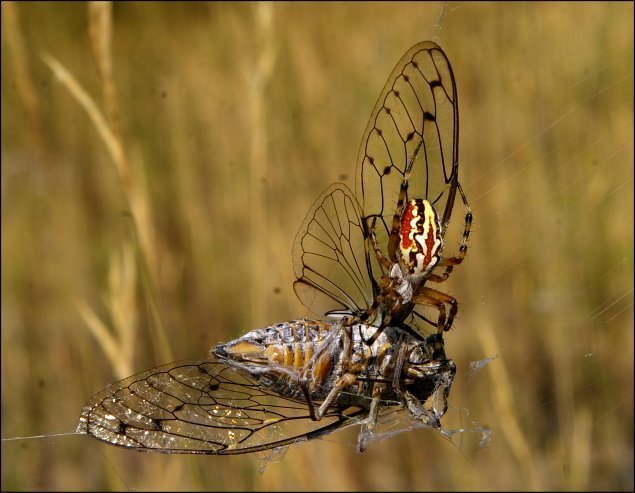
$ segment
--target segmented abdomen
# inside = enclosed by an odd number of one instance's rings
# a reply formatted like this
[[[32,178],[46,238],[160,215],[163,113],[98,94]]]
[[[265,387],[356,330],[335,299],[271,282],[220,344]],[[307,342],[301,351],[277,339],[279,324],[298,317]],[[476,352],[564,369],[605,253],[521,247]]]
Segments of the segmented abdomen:
[[[341,356],[341,338],[338,333],[337,325],[313,320],[297,320],[269,326],[251,331],[240,338],[225,344],[220,344],[211,351],[216,355],[230,360],[232,364],[253,375],[263,384],[283,396],[295,398],[303,397],[303,391],[299,384],[300,378],[304,380],[313,398],[318,399],[324,398],[336,378],[334,370],[339,364]]]

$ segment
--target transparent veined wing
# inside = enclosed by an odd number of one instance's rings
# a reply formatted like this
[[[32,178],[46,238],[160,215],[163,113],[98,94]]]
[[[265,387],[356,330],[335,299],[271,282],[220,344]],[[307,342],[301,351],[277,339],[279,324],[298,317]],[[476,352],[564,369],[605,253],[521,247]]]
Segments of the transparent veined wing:
[[[356,422],[355,418],[367,415],[367,409],[330,410],[320,421],[311,421],[307,403],[283,397],[259,384],[257,379],[235,369],[214,356],[204,360],[176,362],[146,371],[112,384],[94,396],[82,409],[77,433],[91,435],[105,442],[134,450],[169,453],[230,455],[264,451],[319,437]]]
[[[451,65],[442,49],[432,41],[425,41],[412,47],[395,66],[384,87],[373,110],[363,137],[358,156],[356,193],[362,209],[362,221],[374,229],[378,244],[387,257],[387,245],[402,183],[407,182],[406,203],[414,198],[426,199],[434,206],[441,220],[442,235],[446,230],[450,220],[458,184],[458,142],[459,134],[457,89]],[[417,305],[406,320],[407,325],[420,328],[423,322],[436,325],[426,313],[430,309]],[[377,279],[382,275],[377,263],[368,263],[372,266],[371,278]],[[369,248],[368,256],[375,257]]]
[[[327,189],[310,210],[296,238],[293,253],[296,281],[293,287],[301,301],[315,313],[330,316],[367,311],[378,293],[378,282],[384,274],[368,238],[369,228],[373,227],[379,245],[387,258],[386,247],[401,186],[405,179],[408,183],[407,199],[423,198],[431,202],[439,214],[444,231],[450,219],[458,184],[458,112],[456,86],[450,64],[440,47],[430,41],[416,44],[403,56],[391,74],[375,106],[363,137],[358,159],[356,198],[345,185],[336,184]],[[422,320],[433,324],[420,307],[406,322],[417,327]]]
[[[454,75],[450,63],[441,48],[431,41],[425,41],[412,47],[399,61],[385,84],[372,113],[363,137],[358,156],[356,193],[362,208],[362,218],[369,224],[375,218],[375,231],[379,244],[385,248],[390,231],[401,185],[406,177],[408,181],[407,200],[418,198],[426,199],[435,207],[444,228],[450,220],[458,182],[458,138],[459,134],[457,93]]]
[[[374,293],[373,281],[369,275],[369,262],[375,261],[365,253],[366,244],[360,216],[361,212],[357,201],[348,187],[340,183],[335,183],[325,190],[310,209],[295,239],[292,253],[296,280],[294,287],[295,292],[304,305],[318,315],[337,317],[342,315],[359,313],[372,305]]]

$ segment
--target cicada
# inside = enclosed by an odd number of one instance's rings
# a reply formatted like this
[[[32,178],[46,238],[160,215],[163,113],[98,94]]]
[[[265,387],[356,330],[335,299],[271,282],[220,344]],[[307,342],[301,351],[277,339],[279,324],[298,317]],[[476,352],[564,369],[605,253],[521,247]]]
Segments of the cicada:
[[[296,279],[294,288],[302,303],[328,320],[305,320],[286,322],[252,331],[234,341],[216,346],[205,360],[178,362],[158,367],[117,382],[96,395],[82,410],[78,433],[89,434],[110,443],[138,450],[172,453],[237,454],[274,449],[323,435],[350,425],[361,425],[357,444],[362,451],[388,416],[402,412],[423,426],[439,427],[456,369],[454,363],[446,358],[442,333],[450,328],[458,306],[455,298],[427,286],[426,281],[441,283],[465,257],[472,216],[458,178],[458,106],[455,79],[447,57],[435,43],[426,42],[415,45],[403,56],[391,74],[371,115],[359,152],[357,197],[343,183],[330,186],[311,208],[295,240],[293,254]],[[457,190],[466,208],[464,231],[457,256],[445,257],[442,250]],[[436,333],[426,339],[418,325],[423,319],[437,327]],[[426,305],[439,311],[436,323],[420,312]]]
[[[265,451],[320,437],[347,426],[360,425],[358,448],[364,450],[377,425],[389,415],[403,412],[414,418],[423,426],[438,428],[440,419],[447,409],[447,398],[456,370],[455,364],[449,359],[433,357],[432,344],[397,329],[386,328],[370,347],[365,343],[375,329],[361,324],[350,327],[350,338],[345,336],[338,323],[304,319],[281,323],[251,331],[240,338],[213,348],[208,358],[202,360],[176,362],[146,371],[112,384],[94,396],[83,408],[77,433],[91,435],[108,443],[140,451],[155,451],[167,453],[210,454],[226,455]],[[361,369],[353,379],[342,380],[344,355]],[[324,407],[319,420],[316,416],[319,403]]]

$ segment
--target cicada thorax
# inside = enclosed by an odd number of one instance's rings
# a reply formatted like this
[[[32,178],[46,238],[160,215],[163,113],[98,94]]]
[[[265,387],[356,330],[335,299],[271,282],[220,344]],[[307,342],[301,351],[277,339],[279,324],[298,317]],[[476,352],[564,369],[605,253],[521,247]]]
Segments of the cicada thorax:
[[[424,199],[413,199],[406,204],[401,220],[397,253],[398,262],[405,277],[409,278],[414,283],[419,283],[429,275],[433,268],[441,262],[443,247],[442,228],[436,211],[430,202]]]
[[[303,397],[303,390],[300,384],[305,382],[313,397],[318,398],[330,388],[335,377],[335,369],[342,352],[341,339],[337,333],[337,325],[314,320],[297,320],[269,326],[251,331],[240,338],[225,344],[218,345],[212,352],[220,357],[228,359],[232,364],[256,377],[263,385],[286,397],[299,398]]]

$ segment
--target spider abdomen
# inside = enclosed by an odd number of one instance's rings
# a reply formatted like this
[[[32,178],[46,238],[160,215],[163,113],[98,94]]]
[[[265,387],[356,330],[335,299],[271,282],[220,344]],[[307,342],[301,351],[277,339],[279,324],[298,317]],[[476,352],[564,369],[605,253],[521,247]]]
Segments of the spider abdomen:
[[[419,278],[425,276],[440,262],[442,254],[442,231],[438,216],[433,206],[425,199],[413,199],[407,204],[402,216],[401,223],[398,260],[401,266],[406,274],[412,277]]]

